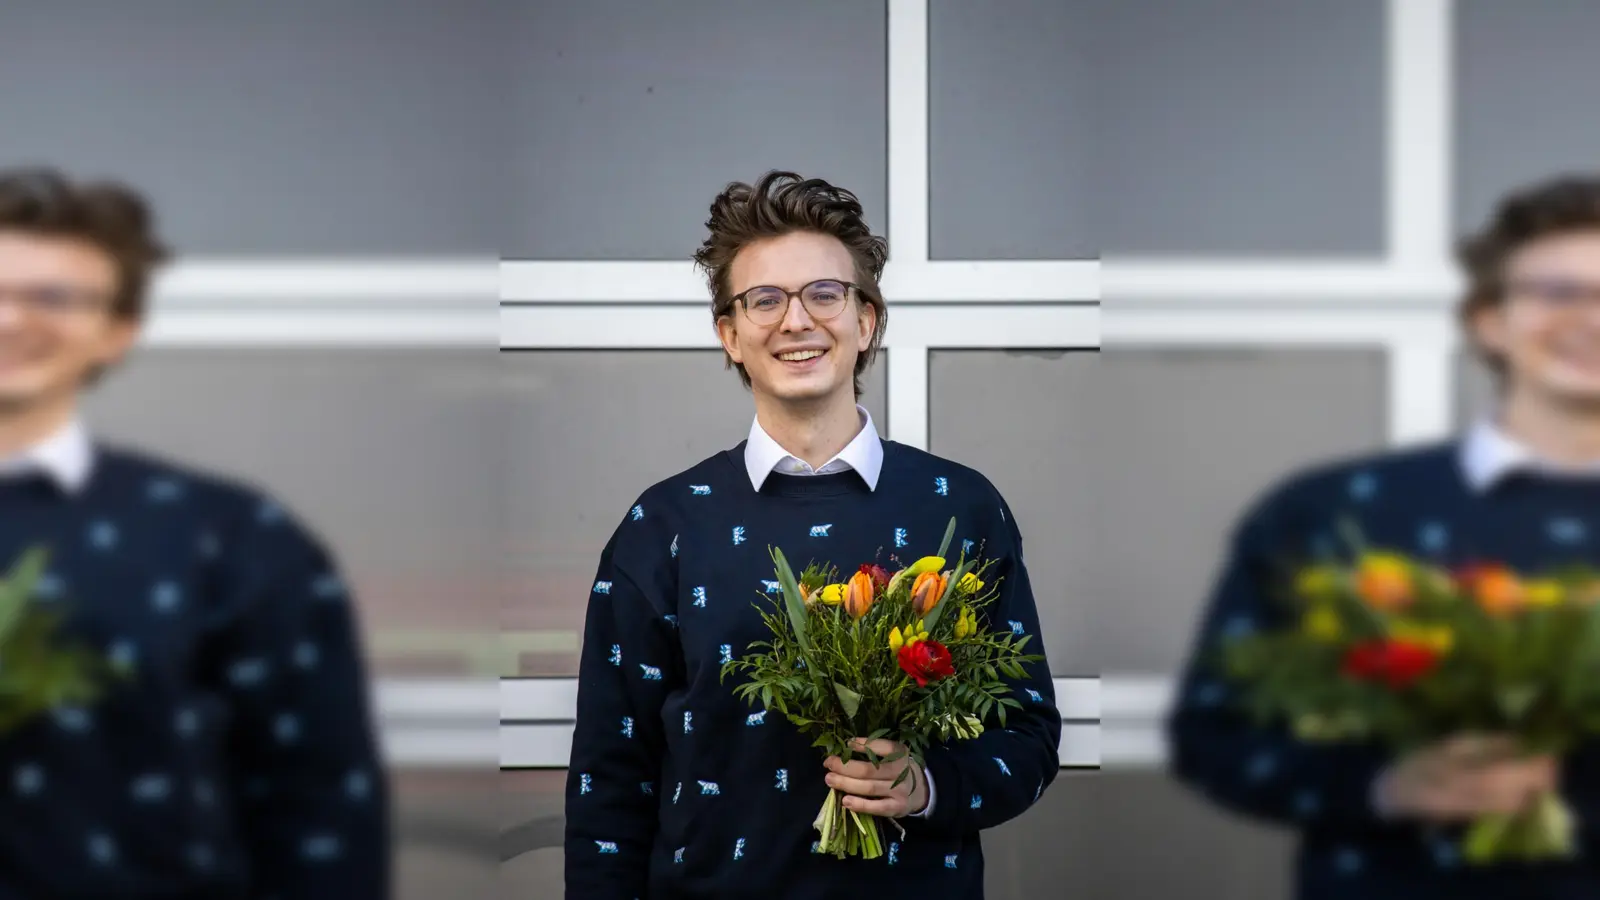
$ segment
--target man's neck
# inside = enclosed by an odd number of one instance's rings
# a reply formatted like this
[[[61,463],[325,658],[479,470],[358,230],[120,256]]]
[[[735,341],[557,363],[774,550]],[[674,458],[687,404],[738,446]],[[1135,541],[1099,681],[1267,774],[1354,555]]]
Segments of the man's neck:
[[[45,441],[69,424],[76,412],[76,403],[70,401],[62,403],[45,403],[13,408],[0,405],[0,460],[16,456]]]
[[[762,429],[786,451],[814,468],[820,468],[845,448],[860,431],[862,426],[853,395],[847,394],[808,406],[799,406],[756,395],[757,419]]]
[[[1588,466],[1600,460],[1600,403],[1565,403],[1525,390],[1512,389],[1508,393],[1499,418],[1499,424],[1511,437],[1529,448],[1541,458],[1561,466]]]

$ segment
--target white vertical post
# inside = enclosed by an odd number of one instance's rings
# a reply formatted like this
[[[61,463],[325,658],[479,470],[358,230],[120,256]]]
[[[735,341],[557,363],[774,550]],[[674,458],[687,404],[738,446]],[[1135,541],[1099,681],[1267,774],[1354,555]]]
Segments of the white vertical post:
[[[1440,439],[1451,433],[1455,427],[1455,350],[1457,342],[1445,334],[1428,337],[1415,337],[1390,345],[1387,378],[1389,438],[1391,445],[1399,446]]]
[[[888,0],[888,71],[887,78],[889,238],[892,250],[890,267],[918,266],[929,259],[928,88],[928,0]]]
[[[1453,171],[1452,120],[1453,0],[1388,0],[1387,34],[1386,175],[1388,248],[1391,266],[1409,272],[1437,271],[1448,266],[1451,233]]]
[[[929,349],[924,346],[905,346],[896,344],[888,350],[888,438],[926,451],[929,443],[929,407],[928,387]]]

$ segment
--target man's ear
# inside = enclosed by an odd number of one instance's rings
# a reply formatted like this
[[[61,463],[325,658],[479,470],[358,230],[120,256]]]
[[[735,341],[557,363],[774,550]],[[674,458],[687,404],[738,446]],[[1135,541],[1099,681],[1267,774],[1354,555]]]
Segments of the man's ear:
[[[858,318],[859,331],[858,340],[858,352],[865,353],[870,346],[877,322],[877,309],[873,304],[858,300],[859,307]]]
[[[719,339],[725,351],[735,364],[743,364],[742,355],[738,345],[736,326],[733,316],[725,315],[718,318],[716,325]]]

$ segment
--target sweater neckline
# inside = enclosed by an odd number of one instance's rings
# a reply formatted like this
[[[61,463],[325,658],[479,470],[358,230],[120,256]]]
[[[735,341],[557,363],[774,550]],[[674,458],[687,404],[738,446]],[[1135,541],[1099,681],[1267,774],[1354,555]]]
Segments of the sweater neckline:
[[[854,469],[819,475],[796,475],[774,472],[768,473],[758,493],[763,496],[798,498],[808,498],[873,493],[864,478]],[[743,461],[746,442],[741,443],[727,451],[726,458],[735,472],[734,476],[748,486],[749,480]],[[879,488],[884,486],[881,474]]]

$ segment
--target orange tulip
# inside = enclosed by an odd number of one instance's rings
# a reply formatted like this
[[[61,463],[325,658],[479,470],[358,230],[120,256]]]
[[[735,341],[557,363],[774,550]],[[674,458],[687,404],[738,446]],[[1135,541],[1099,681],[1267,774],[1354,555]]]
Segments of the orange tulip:
[[[843,604],[845,610],[853,619],[858,619],[865,615],[873,603],[874,582],[870,574],[858,571],[850,579],[846,586]]]
[[[1484,566],[1471,573],[1469,581],[1473,595],[1486,613],[1497,616],[1508,615],[1522,610],[1527,604],[1528,598],[1524,585],[1511,570],[1498,566]]]
[[[943,596],[947,581],[945,577],[936,572],[925,572],[917,577],[911,590],[914,609],[917,616],[926,616]]]
[[[1355,592],[1370,606],[1378,610],[1393,611],[1409,605],[1415,597],[1415,588],[1406,562],[1401,558],[1386,554],[1372,554],[1362,560],[1355,578]]]

